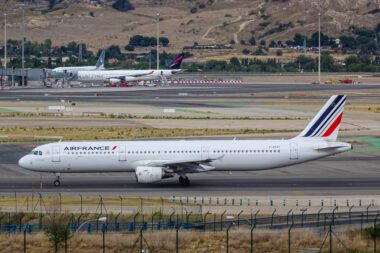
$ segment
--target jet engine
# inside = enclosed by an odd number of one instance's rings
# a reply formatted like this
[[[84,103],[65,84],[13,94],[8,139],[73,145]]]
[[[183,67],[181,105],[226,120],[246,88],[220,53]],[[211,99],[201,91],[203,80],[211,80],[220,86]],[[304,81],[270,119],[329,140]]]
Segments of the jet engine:
[[[165,178],[173,177],[174,175],[175,174],[165,172],[163,168],[159,167],[141,166],[140,166],[136,168],[135,173],[137,183],[151,183],[158,182]]]
[[[120,79],[116,78],[111,78],[107,80],[111,83],[119,83],[122,81]]]

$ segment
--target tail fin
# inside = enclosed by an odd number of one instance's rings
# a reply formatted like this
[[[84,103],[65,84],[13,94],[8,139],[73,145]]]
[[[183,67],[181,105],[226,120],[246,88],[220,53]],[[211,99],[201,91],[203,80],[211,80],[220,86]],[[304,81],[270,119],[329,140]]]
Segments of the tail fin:
[[[343,112],[346,99],[346,95],[335,95],[332,96],[308,125],[297,137],[316,137],[325,138],[328,140],[336,140],[338,135],[340,124],[343,116]]]
[[[178,54],[170,64],[169,63],[168,69],[180,69],[181,64],[185,54],[183,53],[179,53],[181,54]]]
[[[105,50],[103,50],[100,55],[96,63],[96,69],[102,69],[104,68],[105,60]]]

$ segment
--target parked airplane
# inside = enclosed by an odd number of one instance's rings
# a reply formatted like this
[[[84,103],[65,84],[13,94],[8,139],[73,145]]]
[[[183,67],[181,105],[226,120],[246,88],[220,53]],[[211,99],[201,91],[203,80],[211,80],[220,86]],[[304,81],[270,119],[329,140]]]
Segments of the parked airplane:
[[[170,65],[169,64],[168,69],[162,70],[154,70],[150,69],[146,70],[110,70],[88,71],[79,71],[73,75],[73,79],[80,81],[103,81],[113,83],[128,82],[141,81],[160,80],[166,84],[167,82],[166,78],[172,75],[181,71],[180,67],[184,57],[184,53],[180,53],[182,54],[177,55]]]
[[[66,74],[68,78],[78,71],[89,71],[100,70],[104,69],[105,59],[105,51],[103,50],[100,55],[97,61],[95,66],[87,66],[67,67],[60,67],[54,68],[51,72],[51,76],[57,78],[63,78]]]
[[[338,132],[342,118],[346,97],[342,95],[333,95],[303,131],[294,138],[285,140],[172,140],[154,141],[150,140],[144,141],[94,141],[72,142],[60,142],[42,145],[37,147],[19,160],[19,166],[29,170],[55,173],[57,178],[54,182],[54,186],[60,186],[60,173],[117,172],[134,172],[138,183],[153,183],[178,175],[180,184],[186,186],[190,184],[187,174],[214,171],[247,171],[272,169],[306,162],[343,152],[352,149],[351,144],[337,141]]]

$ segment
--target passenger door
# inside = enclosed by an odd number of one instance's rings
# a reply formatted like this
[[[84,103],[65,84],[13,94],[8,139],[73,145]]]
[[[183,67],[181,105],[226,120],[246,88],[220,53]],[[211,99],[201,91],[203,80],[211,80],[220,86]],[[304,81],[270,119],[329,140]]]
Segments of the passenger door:
[[[119,154],[118,153],[119,157],[119,161],[126,161],[126,146],[124,145],[120,145],[118,150]]]
[[[289,159],[292,160],[298,160],[298,143],[290,143],[290,155]]]
[[[60,145],[53,145],[52,148],[52,162],[59,162],[61,161],[60,156]]]

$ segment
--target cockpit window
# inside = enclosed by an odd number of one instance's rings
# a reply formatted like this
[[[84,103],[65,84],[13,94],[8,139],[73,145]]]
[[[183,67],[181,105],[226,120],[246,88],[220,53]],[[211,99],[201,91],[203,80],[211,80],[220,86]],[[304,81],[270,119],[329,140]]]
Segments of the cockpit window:
[[[42,151],[39,151],[39,155],[42,156]]]
[[[34,155],[38,155],[38,151],[34,151],[33,154]]]
[[[43,154],[42,151],[34,150],[33,152],[32,150],[30,154],[35,155],[43,156],[41,155]]]

